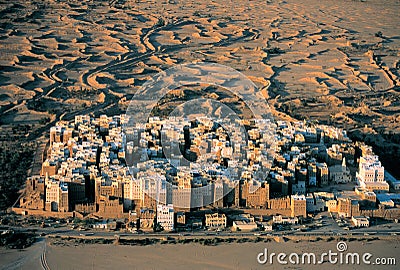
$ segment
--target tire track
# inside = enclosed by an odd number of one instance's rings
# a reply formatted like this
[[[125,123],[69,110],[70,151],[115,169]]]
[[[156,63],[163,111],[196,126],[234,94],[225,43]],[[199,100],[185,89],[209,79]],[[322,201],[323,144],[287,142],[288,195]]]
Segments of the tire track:
[[[40,263],[43,270],[50,270],[50,268],[47,262],[46,257],[46,249],[47,243],[46,245],[46,240],[44,240],[44,245],[41,256],[40,257]]]

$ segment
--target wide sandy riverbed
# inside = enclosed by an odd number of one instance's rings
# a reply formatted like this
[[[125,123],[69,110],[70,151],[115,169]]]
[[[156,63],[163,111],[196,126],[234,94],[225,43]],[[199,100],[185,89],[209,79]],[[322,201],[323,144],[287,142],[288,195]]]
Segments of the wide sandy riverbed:
[[[303,253],[315,253],[318,261],[324,252],[337,252],[337,240],[329,242],[322,241],[316,242],[301,241],[297,243],[292,241],[281,243],[276,242],[242,243],[221,244],[216,246],[205,246],[198,244],[159,244],[144,246],[129,246],[97,244],[89,245],[78,245],[56,246],[47,244],[46,253],[47,265],[52,269],[273,269],[325,269],[399,269],[394,265],[385,266],[372,264],[377,257],[395,257],[398,265],[400,261],[400,242],[397,237],[391,240],[357,241],[346,242],[348,250],[341,252],[345,258],[346,254],[357,252],[360,256],[360,264],[340,264],[340,260],[335,264],[330,264],[325,256],[323,265],[315,265],[303,264],[295,265],[290,263],[287,256],[288,265],[280,265],[275,257],[272,266],[268,261],[265,265],[257,263],[257,255],[267,247],[269,254],[285,252],[289,257],[291,253],[297,253],[301,257]],[[37,250],[43,250],[43,241],[24,251],[12,251],[0,250],[0,263],[1,269],[9,269],[14,260],[21,263],[14,269],[40,269],[41,265]],[[372,254],[371,265],[367,265],[362,262],[362,255],[367,252]]]

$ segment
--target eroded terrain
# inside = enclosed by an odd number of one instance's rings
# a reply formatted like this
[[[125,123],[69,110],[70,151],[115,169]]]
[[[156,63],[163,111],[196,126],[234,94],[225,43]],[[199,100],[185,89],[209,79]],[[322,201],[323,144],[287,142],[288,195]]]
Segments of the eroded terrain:
[[[391,157],[399,157],[400,87],[399,69],[400,61],[399,2],[394,0],[368,0],[363,2],[346,0],[332,1],[325,0],[247,1],[103,1],[3,1],[0,5],[0,103],[2,139],[25,137],[26,132],[15,132],[16,125],[30,131],[28,138],[35,138],[61,117],[68,120],[77,114],[94,113],[117,113],[124,110],[137,89],[153,75],[176,64],[200,61],[214,62],[232,67],[244,73],[263,91],[276,117],[306,118],[341,126],[350,130],[354,136],[376,145],[378,153],[384,151]]]

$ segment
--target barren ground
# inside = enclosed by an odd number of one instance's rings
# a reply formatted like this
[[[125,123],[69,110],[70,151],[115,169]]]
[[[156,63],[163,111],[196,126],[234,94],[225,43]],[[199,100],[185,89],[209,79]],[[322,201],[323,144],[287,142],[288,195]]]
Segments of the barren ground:
[[[11,127],[18,125],[29,125],[30,139],[35,139],[60,117],[68,120],[81,113],[118,113],[124,111],[128,102],[139,87],[155,73],[177,64],[199,61],[216,62],[237,69],[254,81],[261,90],[265,90],[267,100],[278,118],[290,116],[300,119],[306,118],[345,127],[357,138],[366,140],[375,146],[378,153],[387,153],[387,166],[395,168],[392,157],[399,157],[400,87],[399,67],[400,19],[400,4],[398,0],[334,1],[325,0],[215,1],[122,1],[3,1],[0,4],[0,104],[2,138],[13,138]]]

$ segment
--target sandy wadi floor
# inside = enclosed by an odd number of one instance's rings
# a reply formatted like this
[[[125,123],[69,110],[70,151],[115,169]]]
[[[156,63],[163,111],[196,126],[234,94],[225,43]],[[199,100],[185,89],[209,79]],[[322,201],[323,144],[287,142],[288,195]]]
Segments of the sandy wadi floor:
[[[94,266],[97,269],[107,269],[129,265],[134,269],[247,269],[263,269],[270,268],[271,264],[259,264],[256,256],[266,248],[271,252],[280,253],[280,252],[295,253],[301,254],[307,252],[312,252],[319,255],[320,250],[336,252],[336,243],[325,244],[305,243],[270,243],[253,243],[231,244],[215,246],[187,245],[160,245],[140,247],[102,246],[86,246],[73,248],[71,247],[51,248],[47,256],[48,260],[49,266],[58,265],[60,269],[90,269]],[[382,243],[375,256],[397,256],[399,245],[389,241],[384,247]],[[349,243],[349,252],[372,252],[374,243],[364,244],[357,242]],[[279,265],[275,260],[272,266],[276,269],[286,269],[290,268],[301,269],[320,269],[322,265]],[[345,269],[374,269],[374,267],[362,265],[349,265]],[[322,264],[324,269],[338,269],[338,265],[334,265]],[[75,264],[66,258],[73,256],[77,259]],[[396,269],[392,266],[386,266],[385,269]]]
[[[274,259],[272,265],[268,262],[260,265],[257,261],[257,255],[267,249],[267,254],[285,252],[289,257],[293,252],[301,257],[305,253],[315,253],[317,263],[321,258],[322,253],[326,252],[343,253],[344,263],[346,254],[357,252],[361,259],[363,254],[367,252],[373,254],[369,261],[374,262],[376,258],[394,258],[398,261],[399,245],[398,238],[393,240],[355,241],[347,242],[347,250],[343,252],[337,252],[337,241],[327,242],[313,242],[303,241],[296,243],[291,241],[278,243],[277,242],[241,243],[222,244],[215,246],[204,246],[200,244],[158,244],[146,246],[124,246],[100,244],[56,246],[47,244],[45,258],[48,266],[52,269],[121,269],[125,268],[134,269],[272,269],[322,269],[377,269],[377,265],[356,264],[343,265],[339,261],[335,264],[328,263],[328,258],[324,257],[324,263],[319,265],[307,264],[293,264],[281,265]],[[44,242],[42,241],[23,251],[11,251],[0,250],[0,254],[3,259],[0,263],[0,269],[38,269],[40,265],[40,258],[43,253]],[[378,266],[383,269],[397,269],[395,265]]]

